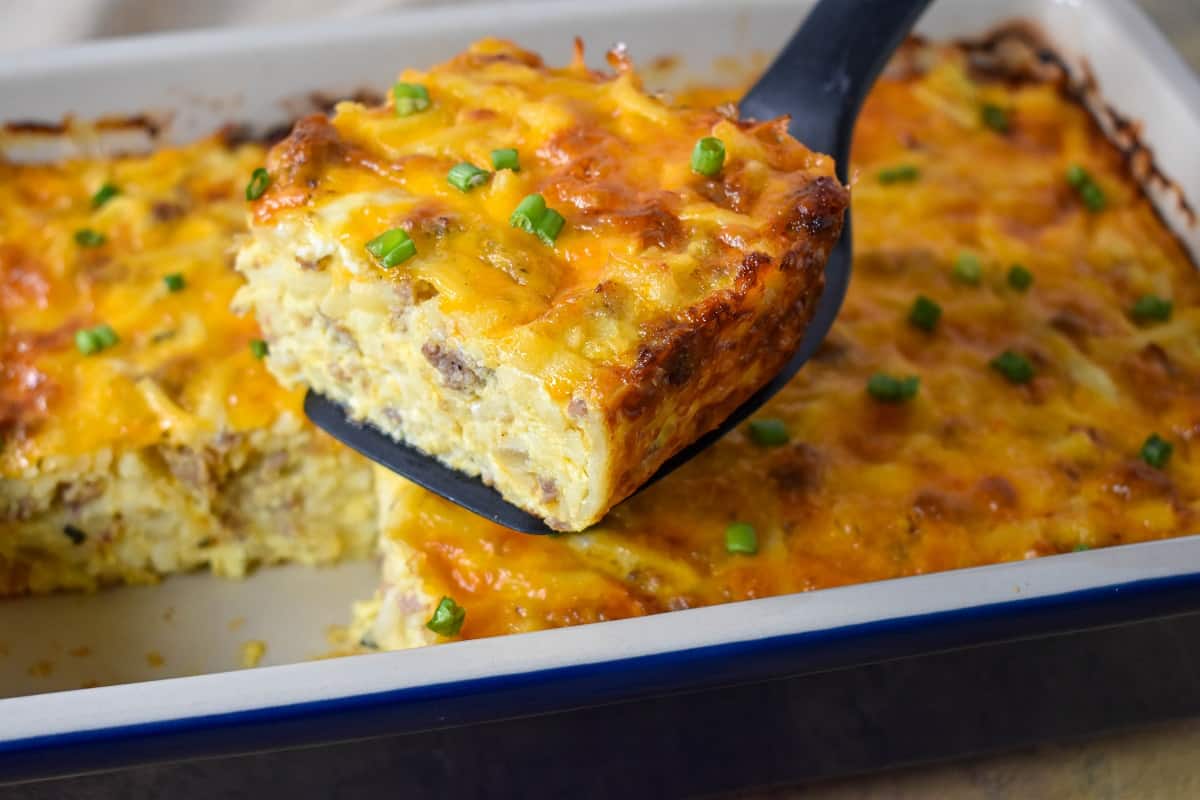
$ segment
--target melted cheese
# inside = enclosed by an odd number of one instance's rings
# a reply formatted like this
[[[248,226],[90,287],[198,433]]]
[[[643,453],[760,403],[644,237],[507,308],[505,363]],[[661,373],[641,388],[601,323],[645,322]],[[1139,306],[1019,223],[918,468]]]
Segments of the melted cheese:
[[[450,61],[425,72],[406,70],[398,80],[426,87],[432,101],[429,109],[400,118],[391,103],[374,108],[347,101],[337,106],[330,130],[300,128],[270,156],[271,187],[254,208],[252,225],[283,224],[300,214],[322,240],[338,242],[340,258],[330,265],[335,281],[421,282],[437,290],[441,312],[453,318],[456,336],[471,342],[485,360],[501,360],[568,393],[589,381],[617,383],[615,376],[596,376],[597,367],[628,368],[645,340],[644,326],[683,315],[718,292],[734,288],[742,259],[757,251],[779,261],[792,244],[780,232],[780,217],[793,208],[795,194],[816,178],[832,176],[832,161],[803,147],[773,124],[750,126],[727,120],[709,106],[678,109],[645,92],[628,63],[613,74],[591,72],[579,61],[566,68],[545,67],[538,57],[500,40],[483,40]],[[712,203],[712,182],[691,172],[690,155],[697,140],[708,135],[721,138],[728,152],[720,180],[740,191],[734,211]],[[539,192],[567,221],[553,248],[508,223],[522,197]],[[490,171],[492,150],[518,147],[521,171],[495,171],[486,184],[465,193],[446,182],[449,168],[464,161]],[[410,231],[418,254],[395,270],[382,271],[365,252],[365,243],[398,225]],[[612,295],[625,288],[638,299],[617,309]],[[581,330],[597,318],[605,321],[603,338]]]
[[[0,165],[0,476],[28,475],[52,457],[89,454],[113,446],[131,450],[157,442],[193,442],[199,434],[265,428],[284,411],[299,417],[299,394],[281,389],[251,352],[248,343],[261,335],[254,320],[229,313],[230,300],[242,281],[232,267],[233,239],[243,231],[243,191],[251,171],[265,159],[258,145],[231,147],[215,137],[187,147],[165,149],[151,155],[69,161],[51,165]],[[76,331],[106,322],[120,336],[120,344],[92,355],[81,354],[73,341]],[[74,235],[85,228],[101,233],[106,241],[98,247],[80,247]],[[91,198],[103,184],[113,184],[120,192],[96,209]],[[182,291],[169,292],[163,278],[169,274],[181,274],[186,285]]]

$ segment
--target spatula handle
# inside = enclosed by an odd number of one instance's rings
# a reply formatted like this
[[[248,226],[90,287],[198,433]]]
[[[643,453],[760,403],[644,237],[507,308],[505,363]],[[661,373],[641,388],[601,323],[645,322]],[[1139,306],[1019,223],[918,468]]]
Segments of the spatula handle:
[[[910,30],[931,0],[821,0],[759,81],[745,95],[739,105],[743,117],[765,119],[787,114],[791,116],[790,133],[811,149],[834,156],[839,177],[845,182],[852,128],[862,102],[893,51]]]

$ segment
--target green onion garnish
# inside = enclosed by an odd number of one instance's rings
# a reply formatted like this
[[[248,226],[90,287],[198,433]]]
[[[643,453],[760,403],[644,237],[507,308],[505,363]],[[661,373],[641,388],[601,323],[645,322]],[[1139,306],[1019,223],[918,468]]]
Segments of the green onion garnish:
[[[989,362],[989,366],[1002,374],[1010,382],[1016,384],[1025,384],[1033,379],[1035,372],[1033,366],[1029,360],[1023,356],[1010,350],[1006,350]]]
[[[169,292],[178,292],[184,289],[186,285],[185,277],[180,273],[174,273],[164,276],[163,280],[165,285]]]
[[[1152,433],[1145,441],[1140,452],[1140,456],[1147,464],[1158,469],[1162,469],[1167,464],[1173,451],[1173,445],[1168,441],[1160,437],[1157,433]]]
[[[90,228],[84,228],[75,232],[74,237],[75,241],[80,247],[89,248],[99,247],[105,243],[106,239],[105,235]]]
[[[102,324],[92,328],[92,333],[102,348],[108,348],[114,346],[119,343],[119,338],[113,328],[107,324]]]
[[[1132,307],[1130,313],[1135,322],[1168,321],[1173,311],[1173,302],[1153,294],[1147,294],[1138,298]]]
[[[735,522],[728,526],[725,532],[725,547],[727,552],[731,553],[752,555],[757,553],[758,547],[757,535],[754,527],[748,523],[742,522]]]
[[[765,447],[773,447],[787,444],[789,440],[789,433],[783,420],[776,418],[763,418],[749,421],[748,428],[750,437],[755,444]]]
[[[468,192],[472,189],[485,183],[490,175],[488,171],[479,168],[467,162],[463,162],[456,165],[449,170],[447,177],[449,183],[463,192]]]
[[[909,164],[905,164],[882,169],[878,174],[878,179],[881,184],[892,184],[902,182],[909,182],[917,180],[920,176],[920,171],[917,166]]]
[[[909,323],[918,328],[927,332],[931,332],[937,327],[942,311],[941,305],[920,294],[913,303],[908,316]]]
[[[511,148],[503,148],[491,151],[491,160],[493,167],[497,171],[506,169],[516,172],[520,171],[518,150]]]
[[[1010,126],[1008,112],[1003,108],[997,105],[989,103],[984,103],[981,108],[981,119],[984,125],[998,133],[1007,133]]]
[[[261,339],[253,339],[248,343],[251,353],[255,359],[261,360],[269,354],[269,346],[267,342]]]
[[[77,546],[81,545],[86,541],[87,537],[86,533],[73,525],[68,524],[63,526],[63,532],[71,541],[73,545]]]
[[[691,155],[690,165],[693,172],[710,177],[716,175],[721,169],[724,163],[726,153],[724,144],[719,138],[709,136],[699,139],[696,143]]]
[[[1014,264],[1009,270],[1007,274],[1007,282],[1010,287],[1018,291],[1023,292],[1027,291],[1034,281],[1034,277],[1032,273],[1022,265],[1018,264]]]
[[[1074,552],[1083,552],[1091,549],[1090,545],[1081,542],[1077,544],[1073,547]]]
[[[980,259],[975,254],[963,251],[956,259],[953,269],[953,274],[955,278],[964,283],[971,285],[979,285],[982,275],[982,265]]]
[[[1106,198],[1103,191],[1088,172],[1082,167],[1076,164],[1069,167],[1066,173],[1066,179],[1069,185],[1075,188],[1081,200],[1090,212],[1095,213],[1102,211],[1106,205]]]
[[[1079,189],[1079,193],[1082,200],[1089,211],[1093,213],[1097,213],[1103,210],[1106,205],[1106,198],[1101,188],[1096,183],[1088,183]]]
[[[416,247],[409,235],[403,228],[393,228],[375,238],[366,244],[366,249],[377,261],[383,268],[392,268],[407,260],[416,254]]]
[[[867,391],[874,398],[884,402],[897,403],[909,400],[917,394],[919,387],[919,378],[915,376],[897,378],[885,373],[880,372],[872,375],[869,379],[867,385]]]
[[[99,352],[104,349],[114,346],[119,342],[119,337],[109,324],[101,324],[88,329],[81,329],[75,332],[74,340],[78,351],[84,355],[91,355]]]
[[[546,212],[547,208],[544,197],[540,194],[531,194],[523,198],[510,217],[510,225],[521,229],[529,233],[534,233],[536,224]]]
[[[426,624],[427,628],[441,636],[448,637],[457,635],[461,630],[466,614],[466,609],[459,605],[449,596],[443,596]]]
[[[393,87],[393,94],[396,115],[403,117],[428,109],[431,103],[427,88],[419,84],[396,82]]]
[[[93,209],[101,207],[111,199],[120,193],[120,190],[114,185],[110,183],[104,183],[91,198],[91,204]]]
[[[547,245],[553,245],[565,223],[563,216],[557,211],[547,208],[544,197],[539,194],[531,194],[524,197],[510,216],[510,225],[536,235]]]
[[[265,193],[271,182],[269,174],[265,168],[260,167],[254,170],[248,183],[245,190],[245,196],[247,201],[254,201],[258,199]]]
[[[101,347],[93,332],[89,329],[81,329],[75,332],[74,340],[78,351],[84,355],[90,355],[100,351]]]
[[[552,246],[565,224],[565,219],[561,214],[553,209],[547,208],[534,227],[534,232],[545,245]]]

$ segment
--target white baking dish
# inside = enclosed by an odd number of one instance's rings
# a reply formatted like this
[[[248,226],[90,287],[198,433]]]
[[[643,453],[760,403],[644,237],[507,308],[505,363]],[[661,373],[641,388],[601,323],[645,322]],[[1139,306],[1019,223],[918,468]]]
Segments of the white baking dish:
[[[160,586],[0,602],[0,698],[0,774],[0,778],[75,770],[142,759],[302,743],[491,718],[664,690],[802,671],[1003,637],[1103,624],[1200,607],[1200,537],[1178,539],[678,612],[658,616],[400,652],[314,662],[305,660],[323,651],[325,627],[344,621],[350,600],[368,597],[375,583],[373,569],[361,563],[320,571],[295,568],[264,570],[242,584],[198,575],[173,577]],[[609,44],[622,40],[644,61],[664,53],[682,55],[688,77],[717,77],[721,58],[771,52],[791,31],[810,4],[789,0],[740,3],[618,0],[602,4],[572,1],[511,6],[479,6],[267,29],[160,36],[0,58],[0,121],[156,111],[172,115],[171,137],[190,139],[233,119],[262,125],[283,122],[297,111],[296,99],[318,89],[330,95],[385,83],[402,65],[437,62],[483,34],[509,36],[559,62],[569,59],[572,36],[583,35],[596,65]],[[1200,84],[1143,15],[1123,0],[940,0],[922,22],[920,31],[934,38],[975,35],[1014,16],[1037,22],[1076,70],[1086,58],[1108,103],[1144,124],[1142,135],[1166,173],[1200,201]],[[1153,183],[1163,214],[1193,251],[1200,254],[1200,233],[1180,209],[1177,197]],[[240,643],[260,638],[269,644],[264,668],[234,672]],[[86,681],[118,682],[185,677],[69,692]],[[90,648],[87,658],[69,655],[79,647]]]

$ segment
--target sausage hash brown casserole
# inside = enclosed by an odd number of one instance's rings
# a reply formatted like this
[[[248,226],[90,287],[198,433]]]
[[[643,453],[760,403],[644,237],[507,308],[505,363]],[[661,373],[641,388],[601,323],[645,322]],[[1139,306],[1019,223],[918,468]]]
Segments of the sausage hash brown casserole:
[[[562,530],[583,530],[649,478],[668,457],[715,426],[780,369],[799,343],[821,293],[825,260],[839,236],[848,196],[830,158],[811,152],[786,133],[786,119],[742,123],[709,107],[677,108],[645,92],[629,61],[612,54],[613,73],[593,72],[578,58],[569,68],[547,68],[537,56],[503,41],[485,40],[432,71],[403,73],[386,106],[340,103],[332,117],[304,118],[268,158],[269,187],[253,205],[250,239],[237,261],[248,282],[238,301],[256,314],[272,347],[271,370],[287,385],[307,384],[376,427],[497,488],[506,499]]]
[[[539,538],[500,529],[380,469],[373,469],[302,422],[297,392],[279,388],[263,365],[295,375],[293,355],[281,356],[271,309],[261,326],[226,309],[242,281],[230,265],[235,239],[245,230],[243,193],[258,197],[252,213],[289,216],[288,202],[309,203],[300,151],[284,145],[264,175],[265,148],[215,139],[146,156],[0,168],[0,586],[6,594],[129,580],[205,565],[236,575],[251,561],[324,561],[357,554],[378,538],[384,576],[375,597],[357,608],[344,651],[365,651],[546,628],[1194,533],[1200,523],[1200,275],[1138,188],[1125,156],[1106,139],[1059,75],[995,64],[992,49],[912,44],[879,82],[860,117],[853,158],[856,263],[847,303],[824,350],[757,418],[587,531]],[[360,315],[394,314],[414,327],[429,303],[466,302],[465,264],[448,260],[457,243],[483,247],[470,229],[484,225],[498,237],[496,270],[476,269],[501,328],[503,301],[526,314],[563,266],[552,253],[587,253],[591,209],[612,208],[604,170],[629,168],[625,153],[607,152],[607,128],[560,151],[491,139],[489,120],[454,119],[474,83],[459,61],[423,77],[431,105],[407,117],[345,105],[335,122],[307,121],[317,189],[331,179],[393,197],[417,254],[389,269],[364,261],[376,281],[346,307],[312,313],[320,347],[342,347],[324,332]],[[692,177],[685,147],[679,192],[705,192],[704,213],[685,221],[683,200],[665,194],[628,209],[627,229],[612,211],[595,211],[619,263],[644,230],[672,236],[714,224],[716,237],[671,246],[739,249],[747,232],[738,206],[754,185]],[[644,303],[666,304],[725,276],[629,272],[612,310],[580,294],[580,343],[605,330],[620,342]],[[551,249],[495,222],[537,189],[566,220]],[[394,161],[347,144],[346,137],[386,143],[392,126],[411,127],[419,144],[397,144],[421,185],[389,187]],[[470,52],[482,69],[510,73],[521,97],[529,64],[480,55],[518,52],[490,42]],[[318,288],[351,277],[338,255],[287,277]],[[438,396],[450,396],[449,382],[484,377],[475,361],[458,368],[434,354]],[[357,258],[380,219],[348,208],[352,236],[338,246]],[[760,129],[720,120],[728,167]],[[455,158],[492,173],[465,192],[444,182]],[[675,96],[676,107],[715,108],[737,93],[703,88]],[[585,209],[537,182],[555,174],[576,198],[596,195]],[[625,74],[604,85],[658,109]],[[532,100],[525,126],[560,119]],[[668,268],[679,254],[654,243]],[[552,78],[584,91],[585,78]],[[245,290],[257,306],[264,282]]]

